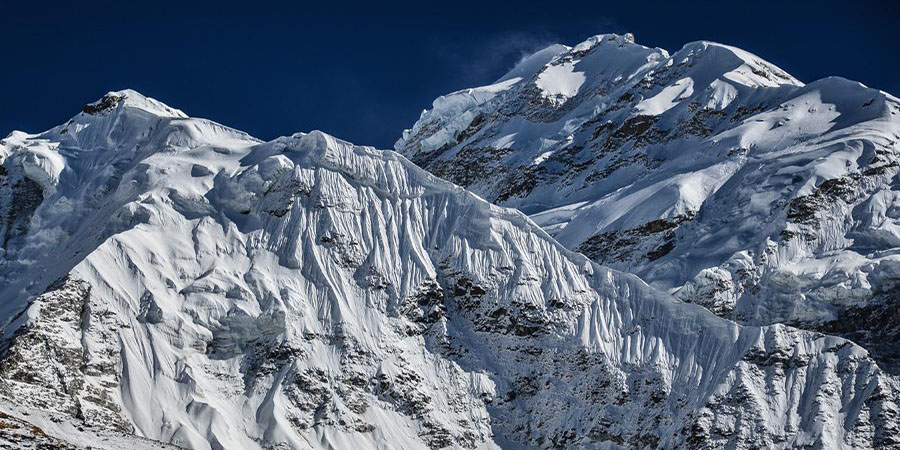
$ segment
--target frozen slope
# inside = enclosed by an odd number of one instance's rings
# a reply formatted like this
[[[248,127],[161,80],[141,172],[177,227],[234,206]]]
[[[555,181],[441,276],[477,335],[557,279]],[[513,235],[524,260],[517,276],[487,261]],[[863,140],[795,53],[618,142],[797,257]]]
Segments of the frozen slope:
[[[895,294],[900,270],[897,174],[900,170],[900,100],[887,94],[841,78],[828,78],[805,85],[771,64],[740,49],[709,42],[692,42],[673,54],[635,44],[631,36],[599,35],[572,48],[554,46],[531,57],[494,85],[443,95],[396,144],[397,149],[419,165],[498,204],[521,209],[560,242],[606,265],[638,274],[650,284],[730,318],[749,324],[787,323],[848,336],[870,348],[886,368],[900,373],[900,305]]]
[[[863,349],[843,339],[781,326],[741,326],[651,288],[636,277],[608,269],[564,248],[519,211],[493,206],[461,188],[423,171],[396,153],[355,146],[315,131],[265,142],[203,119],[193,119],[131,91],[110,93],[64,125],[34,136],[16,132],[3,141],[4,248],[2,277],[4,350],[0,367],[0,395],[19,406],[70,417],[74,424],[125,432],[189,448],[780,448],[890,448],[899,446],[898,390]]]

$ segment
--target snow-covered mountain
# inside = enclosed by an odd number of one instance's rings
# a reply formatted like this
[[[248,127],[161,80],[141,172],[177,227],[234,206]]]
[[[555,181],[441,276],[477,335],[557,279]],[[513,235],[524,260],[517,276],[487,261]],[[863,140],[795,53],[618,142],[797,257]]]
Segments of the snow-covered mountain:
[[[881,371],[865,350],[841,338],[782,326],[741,326],[650,287],[634,276],[604,268],[559,244],[521,212],[491,205],[461,188],[427,173],[396,153],[355,146],[316,131],[264,142],[207,120],[193,118],[133,91],[112,92],[62,125],[40,134],[14,133],[0,141],[3,251],[0,255],[3,332],[0,391],[10,426],[27,428],[21,417],[52,417],[58,439],[85,437],[64,430],[130,434],[189,448],[796,448],[900,447],[900,415],[896,382]]]
[[[527,58],[493,85],[460,91],[438,98],[396,145],[396,149],[421,166],[500,205],[519,208],[564,245],[606,265],[637,274],[653,286],[745,324],[787,323],[849,337],[867,347],[886,369],[900,374],[900,298],[896,295],[900,273],[900,99],[842,78],[825,78],[805,85],[769,62],[740,49],[709,42],[692,42],[673,54],[634,43],[634,36],[598,35],[572,47],[554,45]]]

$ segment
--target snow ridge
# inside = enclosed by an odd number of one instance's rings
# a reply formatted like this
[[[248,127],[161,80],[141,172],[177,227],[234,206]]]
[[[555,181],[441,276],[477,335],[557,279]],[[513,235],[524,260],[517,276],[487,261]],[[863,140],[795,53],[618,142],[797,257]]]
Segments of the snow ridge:
[[[0,397],[82,424],[197,449],[230,448],[703,448],[888,447],[898,445],[897,389],[865,350],[843,339],[782,326],[740,326],[650,287],[636,277],[600,266],[563,247],[521,212],[492,205],[460,187],[429,174],[397,153],[357,146],[316,131],[263,142],[209,121],[184,117],[130,90],[105,97],[64,125],[34,136],[16,132],[1,142],[3,227],[2,280],[4,352],[0,364]],[[617,37],[615,42],[642,58],[634,67],[654,64],[658,53]],[[447,105],[484,103],[489,91],[458,93]]]

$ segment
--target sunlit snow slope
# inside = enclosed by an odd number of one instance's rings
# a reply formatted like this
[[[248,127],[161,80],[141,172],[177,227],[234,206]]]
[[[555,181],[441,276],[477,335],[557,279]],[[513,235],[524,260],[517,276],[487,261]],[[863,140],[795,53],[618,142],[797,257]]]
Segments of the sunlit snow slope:
[[[650,284],[730,318],[749,324],[786,323],[847,336],[869,348],[886,369],[900,373],[900,299],[895,293],[900,280],[900,101],[886,93],[840,78],[826,78],[805,85],[763,59],[736,48],[709,42],[692,42],[673,54],[634,43],[632,36],[597,35],[574,47],[554,46],[527,58],[494,85],[455,92],[440,98],[397,143],[396,148],[419,165],[498,204],[519,208],[569,249],[578,250],[602,264],[638,274]]]
[[[192,118],[132,91],[112,92],[63,125],[37,135],[14,133],[0,142],[3,248],[0,269],[4,347],[0,367],[0,397],[22,409],[68,417],[77,428],[114,430],[195,449],[322,448],[860,448],[900,446],[896,387],[863,349],[843,339],[781,326],[741,326],[653,289],[635,277],[599,266],[564,248],[520,212],[491,205],[463,189],[419,169],[397,153],[355,146],[315,131],[264,142],[210,121]]]

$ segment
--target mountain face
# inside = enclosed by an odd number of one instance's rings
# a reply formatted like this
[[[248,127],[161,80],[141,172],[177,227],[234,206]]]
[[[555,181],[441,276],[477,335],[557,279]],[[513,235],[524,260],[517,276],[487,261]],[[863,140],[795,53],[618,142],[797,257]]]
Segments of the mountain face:
[[[634,273],[655,287],[741,323],[757,325],[784,323],[848,337],[866,347],[885,369],[900,374],[900,298],[896,295],[900,274],[900,100],[887,94],[841,78],[828,78],[805,85],[777,67],[743,50],[710,42],[691,43],[673,54],[635,44],[633,36],[599,35],[573,47],[554,45],[529,57],[493,85],[455,92],[440,98],[396,144],[396,149],[432,173],[464,186],[489,201],[520,209],[562,244],[608,266]]]
[[[193,118],[133,91],[112,92],[62,125],[40,134],[13,133],[1,142],[0,208],[2,212],[0,405],[6,425],[28,430],[27,419],[52,415],[54,426],[29,435],[58,445],[78,432],[133,435],[189,448],[408,448],[888,448],[900,446],[900,397],[896,384],[861,347],[841,338],[780,325],[739,325],[649,286],[636,277],[601,266],[563,247],[520,211],[498,207],[419,168],[397,153],[355,146],[316,131],[264,142],[207,120]]]

